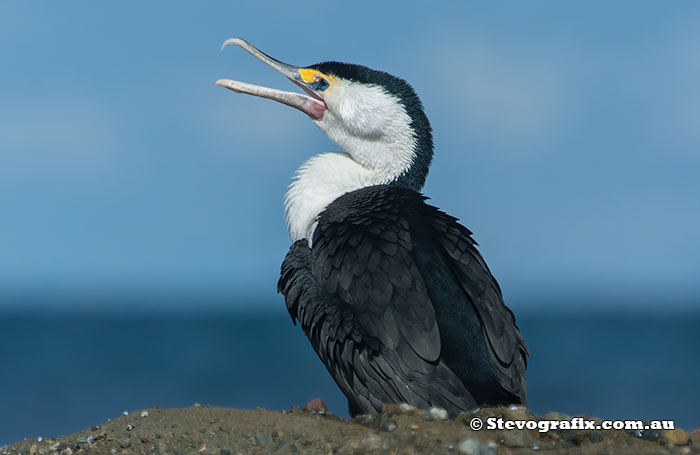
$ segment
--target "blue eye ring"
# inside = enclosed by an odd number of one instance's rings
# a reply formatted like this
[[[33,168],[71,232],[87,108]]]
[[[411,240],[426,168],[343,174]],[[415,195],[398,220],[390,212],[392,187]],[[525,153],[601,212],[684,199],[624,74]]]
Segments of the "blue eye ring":
[[[324,91],[329,87],[329,83],[328,82],[325,78],[320,77],[314,81],[313,86],[312,86],[314,90],[319,91]]]

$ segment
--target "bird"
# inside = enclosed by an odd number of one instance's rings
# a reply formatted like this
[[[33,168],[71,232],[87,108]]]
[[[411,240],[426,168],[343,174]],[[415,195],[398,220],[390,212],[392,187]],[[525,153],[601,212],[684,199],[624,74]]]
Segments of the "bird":
[[[479,251],[472,232],[451,216],[427,203],[422,191],[433,156],[432,129],[422,104],[412,86],[399,77],[361,65],[332,61],[301,67],[286,64],[267,55],[240,37],[226,40],[221,48],[235,44],[283,75],[304,92],[283,91],[228,79],[217,80],[216,85],[241,93],[269,99],[296,108],[308,116],[341,150],[311,156],[297,171],[284,198],[285,218],[292,244],[283,261],[278,287],[294,324],[298,323],[324,365],[347,399],[350,416],[381,413],[385,404],[407,404],[422,409],[442,408],[451,416],[483,406],[526,404],[527,396],[525,379],[529,350],[510,309],[505,305],[501,289]]]

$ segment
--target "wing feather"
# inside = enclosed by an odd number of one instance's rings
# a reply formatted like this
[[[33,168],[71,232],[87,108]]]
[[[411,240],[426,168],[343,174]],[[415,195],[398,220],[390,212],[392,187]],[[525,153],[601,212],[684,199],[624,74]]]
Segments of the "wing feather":
[[[351,412],[378,412],[384,402],[406,402],[422,407],[443,406],[452,414],[475,407],[477,403],[465,386],[463,378],[458,377],[441,356],[442,342],[435,309],[434,290],[426,285],[419,260],[420,255],[443,254],[463,293],[463,300],[472,302],[483,323],[483,329],[494,358],[501,365],[503,380],[507,378],[520,343],[508,324],[514,325],[512,314],[502,303],[498,286],[475,248],[470,232],[450,217],[424,203],[425,198],[412,191],[388,186],[378,186],[355,191],[336,200],[321,215],[314,234],[313,249],[305,239],[295,242],[284,261],[278,288],[285,296],[288,310],[293,319],[299,320],[313,347],[349,401]],[[438,240],[428,249],[413,237],[426,230]]]

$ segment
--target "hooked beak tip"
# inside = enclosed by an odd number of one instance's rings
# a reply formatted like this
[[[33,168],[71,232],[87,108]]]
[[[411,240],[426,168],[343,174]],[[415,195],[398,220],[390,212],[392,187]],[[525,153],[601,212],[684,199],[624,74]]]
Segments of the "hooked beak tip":
[[[282,74],[295,84],[303,89],[309,96],[303,94],[278,90],[254,85],[228,79],[220,79],[216,81],[216,85],[230,90],[237,93],[242,93],[269,99],[282,103],[300,110],[314,119],[321,119],[327,108],[323,98],[308,88],[300,79],[299,68],[279,61],[262,52],[241,38],[230,38],[223,43],[222,49],[231,44],[237,45]]]
[[[228,39],[222,44],[221,49],[222,50],[228,46],[228,45],[233,44],[243,47],[244,44],[248,44],[246,41],[241,38],[231,38],[229,39]]]

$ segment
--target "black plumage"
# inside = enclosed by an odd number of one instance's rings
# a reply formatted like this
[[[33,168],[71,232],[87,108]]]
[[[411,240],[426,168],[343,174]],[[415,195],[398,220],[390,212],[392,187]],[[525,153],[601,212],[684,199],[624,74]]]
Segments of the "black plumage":
[[[432,131],[421,102],[411,85],[394,75],[355,64],[325,62],[302,69],[275,60],[241,39],[230,39],[225,44],[236,43],[302,88],[306,96],[222,79],[217,84],[237,92],[269,98],[301,110],[348,154],[344,157],[334,153],[308,161],[299,171],[285,202],[290,235],[295,240],[284,261],[278,288],[285,296],[287,308],[294,321],[299,321],[319,357],[348,399],[351,414],[379,412],[383,403],[407,403],[423,408],[438,406],[453,414],[478,406],[526,402],[525,374],[528,351],[511,311],[504,305],[499,286],[480,255],[470,232],[452,217],[425,203],[426,198],[419,193],[426,179],[433,155]]]
[[[407,403],[424,408],[434,406],[443,407],[452,415],[477,406],[526,402],[525,378],[527,347],[516,325],[513,314],[504,304],[499,286],[479,253],[469,230],[459,224],[456,219],[425,203],[425,197],[415,191],[395,185],[378,185],[360,189],[339,197],[320,214],[311,249],[306,239],[295,241],[285,258],[278,288],[285,296],[288,310],[293,319],[298,320],[316,352],[348,399],[351,414],[380,412],[382,403]]]

